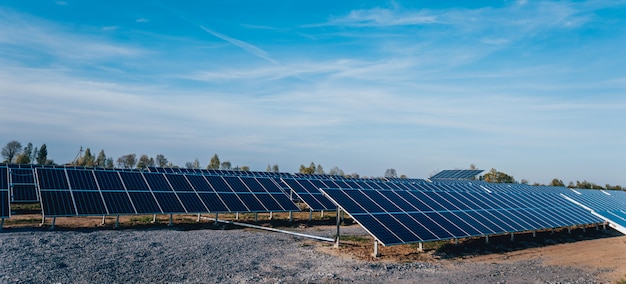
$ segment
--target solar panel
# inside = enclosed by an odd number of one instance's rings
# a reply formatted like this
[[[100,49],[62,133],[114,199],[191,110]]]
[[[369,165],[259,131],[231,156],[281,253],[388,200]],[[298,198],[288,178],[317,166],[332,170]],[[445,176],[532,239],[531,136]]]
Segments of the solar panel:
[[[283,178],[282,181],[291,189],[294,194],[312,210],[316,211],[327,210],[332,210],[337,209],[335,205],[319,191],[319,186],[328,187],[324,184],[314,184],[316,181],[305,179],[291,179]]]
[[[0,218],[9,218],[11,214],[10,205],[10,198],[8,180],[8,167],[0,167]]]
[[[572,189],[562,195],[574,202],[579,204],[591,212],[600,216],[611,224],[623,233],[626,233],[626,192],[622,191],[590,190],[591,189]]]
[[[418,242],[526,231],[578,225],[602,223],[602,220],[572,203],[569,203],[557,194],[551,193],[485,193],[454,191],[383,190],[365,189],[339,189],[323,188],[322,192],[349,214],[382,244],[389,245]]]
[[[431,180],[440,179],[471,179],[482,172],[484,171],[482,170],[443,170],[430,178]]]

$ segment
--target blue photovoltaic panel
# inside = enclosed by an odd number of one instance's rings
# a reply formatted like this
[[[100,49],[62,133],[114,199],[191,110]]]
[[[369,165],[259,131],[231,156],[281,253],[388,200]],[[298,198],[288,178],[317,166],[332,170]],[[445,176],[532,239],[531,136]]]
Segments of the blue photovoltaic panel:
[[[199,196],[210,212],[228,212],[230,211],[228,207],[222,201],[218,194],[213,192],[202,192],[197,194],[199,195]]]
[[[0,218],[6,218],[10,217],[10,198],[8,186],[8,167],[0,167]]]
[[[482,170],[444,170],[440,172],[431,177],[430,179],[470,179],[484,171]]]
[[[106,205],[108,213],[113,215],[130,214],[134,214],[136,213],[128,195],[125,191],[102,191],[102,195]]]
[[[0,218],[6,218],[10,217],[11,210],[10,209],[10,204],[11,198],[9,189],[8,178],[8,168],[0,165]]]
[[[164,213],[186,213],[185,209],[182,205],[177,196],[177,195],[172,192],[153,192],[154,196],[159,204],[161,208]]]
[[[69,180],[69,185],[72,190],[98,190],[94,176],[92,171],[82,170],[67,169],[67,176]]]
[[[171,187],[167,181],[164,174],[158,173],[145,173],[143,175],[149,186],[152,191],[163,191],[172,192],[172,188]]]
[[[166,177],[169,182],[174,190],[174,191],[178,192],[185,191],[192,191],[193,193],[193,189],[191,185],[187,180],[186,176],[184,175],[166,175]]]
[[[42,208],[44,215],[53,216],[68,216],[77,215],[76,208],[75,210],[73,199],[69,190],[65,191],[57,190],[55,191],[41,190],[41,200]]]
[[[39,188],[42,190],[54,190],[56,189],[65,190],[69,189],[67,178],[65,174],[65,169],[43,168],[36,169],[38,178]]]
[[[9,168],[9,173],[11,184],[34,184],[34,172],[32,168],[11,168],[10,170]]]
[[[487,235],[498,233],[508,233],[578,225],[599,223],[603,221],[573,203],[568,203],[556,193],[519,192],[515,193],[484,193],[457,191],[444,192],[412,190],[335,189],[323,188],[323,192],[349,214],[381,243],[388,245]]]
[[[316,211],[323,210],[332,210],[336,209],[336,206],[322,194],[319,190],[320,187],[328,187],[320,181],[303,179],[293,179],[283,178],[283,182],[291,189],[294,194],[312,210]]]
[[[601,216],[610,223],[626,228],[626,202],[626,192],[620,191],[606,190],[576,189],[572,189],[562,195],[566,198],[581,205],[585,208]]]
[[[137,214],[159,214],[163,213],[151,192],[139,191],[129,191],[128,193],[136,210]]]
[[[128,191],[148,191],[150,190],[141,173],[137,172],[119,172],[119,175],[125,187]]]
[[[122,182],[118,173],[113,171],[95,171],[94,174],[98,183],[100,189],[104,191],[108,190],[119,191],[125,191],[124,185]]]
[[[72,191],[72,193],[76,202],[77,212],[78,215],[109,215],[104,204],[102,197],[98,191]]]

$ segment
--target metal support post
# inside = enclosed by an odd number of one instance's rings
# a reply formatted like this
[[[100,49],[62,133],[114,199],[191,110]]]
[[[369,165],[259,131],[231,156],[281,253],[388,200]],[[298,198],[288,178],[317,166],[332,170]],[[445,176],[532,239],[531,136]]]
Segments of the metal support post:
[[[485,235],[485,244],[489,244],[489,235]]]
[[[606,230],[606,223],[603,223],[603,230]]]
[[[378,240],[375,240],[374,243],[374,251],[372,255],[374,257],[379,257],[380,255],[378,249]]]
[[[153,216],[153,218],[152,223],[156,223],[157,217],[155,213]]]
[[[255,212],[255,222],[258,222],[258,212]]]
[[[220,213],[215,213],[215,219],[214,226],[216,226],[217,228],[218,224],[218,219],[219,215],[218,214]]]
[[[53,230],[55,229],[56,217],[53,217],[52,224],[50,229]]]
[[[568,234],[571,234],[571,227],[568,226]]]
[[[514,233],[511,233],[510,235],[510,239],[513,243],[514,239]]]
[[[270,211],[269,214],[269,220],[272,220],[273,218],[273,212]]]
[[[4,222],[5,220],[3,217],[0,222],[0,231],[2,231]]]
[[[116,229],[119,228],[119,217],[121,216],[117,215],[116,217],[116,221],[115,226]]]
[[[337,206],[336,224],[336,234],[334,247],[337,248],[339,248],[340,238],[340,223],[341,225],[340,213],[341,209],[338,207]]]
[[[309,218],[309,222],[313,220],[312,219],[313,210],[310,210]]]
[[[239,217],[239,212],[236,212],[235,215],[235,219],[238,220],[239,220],[240,216]]]
[[[584,226],[583,225],[582,229],[585,234],[586,232],[586,227]]]
[[[595,226],[597,232],[599,229],[599,224],[596,223]]]
[[[554,235],[554,228],[552,228],[551,231],[551,235]]]
[[[323,218],[324,216],[324,210],[322,210],[321,213],[320,217]]]
[[[424,251],[423,246],[423,242],[419,242],[418,245],[418,252],[422,252]]]
[[[196,222],[198,222],[198,224],[201,220],[201,214],[197,214],[197,218]]]
[[[169,227],[173,226],[173,214],[170,214],[169,217],[169,222],[168,226],[171,226]]]
[[[289,211],[289,222],[293,222],[293,212],[291,211]]]
[[[40,225],[41,226],[45,225],[46,219],[45,215],[43,216],[42,217],[42,221]]]
[[[459,244],[459,239],[457,238],[455,238],[454,241],[455,246],[458,246]]]
[[[533,231],[533,238],[536,237],[536,231],[537,230]]]
[[[106,216],[104,215],[103,214],[102,219],[101,225],[105,225],[106,223]]]

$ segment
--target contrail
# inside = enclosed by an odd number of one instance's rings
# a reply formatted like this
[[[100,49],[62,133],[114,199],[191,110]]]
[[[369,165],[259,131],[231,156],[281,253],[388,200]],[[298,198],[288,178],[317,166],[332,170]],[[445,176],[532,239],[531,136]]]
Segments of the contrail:
[[[199,25],[200,28],[216,37],[220,38],[244,50],[249,53],[258,57],[266,60],[274,64],[278,64],[279,63],[269,57],[268,53],[261,49],[255,46],[245,42],[228,36],[214,31],[202,25]]]

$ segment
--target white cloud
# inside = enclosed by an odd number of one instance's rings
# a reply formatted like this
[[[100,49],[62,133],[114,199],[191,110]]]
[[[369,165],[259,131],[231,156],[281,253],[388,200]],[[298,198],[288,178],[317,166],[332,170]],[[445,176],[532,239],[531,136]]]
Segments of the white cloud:
[[[144,18],[139,18],[135,21],[138,23],[145,23],[150,22],[148,19]]]

